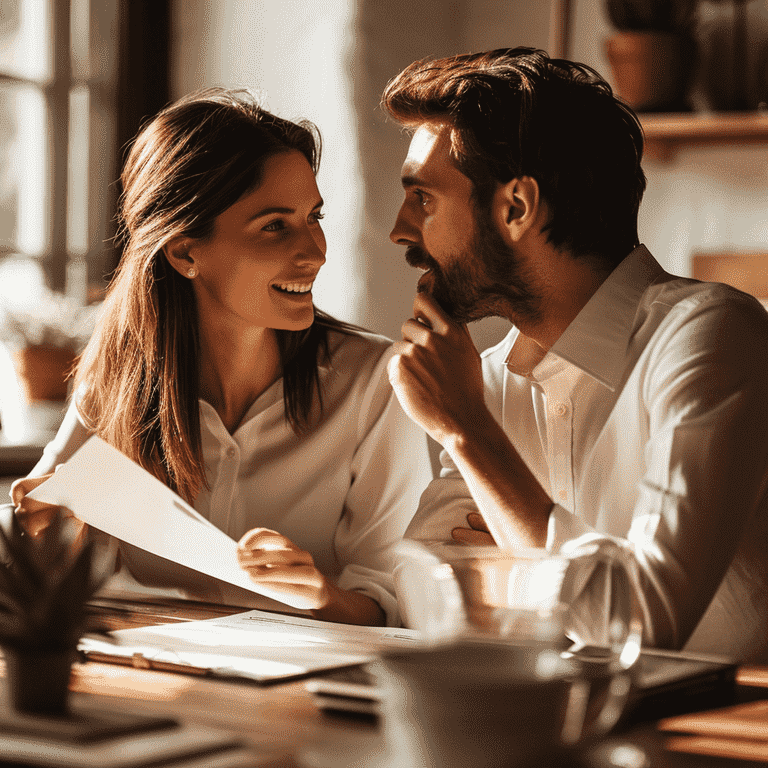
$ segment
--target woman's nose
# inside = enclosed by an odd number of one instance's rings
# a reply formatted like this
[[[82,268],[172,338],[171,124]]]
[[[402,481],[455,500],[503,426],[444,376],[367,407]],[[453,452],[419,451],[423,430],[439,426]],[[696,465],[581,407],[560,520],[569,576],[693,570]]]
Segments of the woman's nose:
[[[309,263],[320,266],[325,263],[327,246],[324,234],[321,229],[315,230],[308,230],[300,251],[300,260],[304,263]]]

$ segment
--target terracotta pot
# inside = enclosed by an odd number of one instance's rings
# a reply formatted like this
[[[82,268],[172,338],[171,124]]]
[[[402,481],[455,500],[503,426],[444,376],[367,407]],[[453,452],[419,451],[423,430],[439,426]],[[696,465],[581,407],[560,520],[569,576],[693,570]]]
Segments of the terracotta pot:
[[[17,375],[29,402],[44,400],[55,401],[62,401],[66,399],[68,387],[67,376],[76,358],[76,354],[73,349],[42,345],[37,345],[14,350],[14,359]]]
[[[684,36],[661,32],[644,32],[622,31],[606,41],[606,51],[614,76],[615,92],[629,105],[638,112],[679,111],[690,111],[691,107],[688,99],[696,58],[696,47],[694,41]]]
[[[12,648],[4,648],[3,652],[6,663],[6,675],[9,702],[14,710],[25,713],[52,715],[63,715],[67,713],[67,707],[71,669],[76,653],[71,650],[46,651]]]

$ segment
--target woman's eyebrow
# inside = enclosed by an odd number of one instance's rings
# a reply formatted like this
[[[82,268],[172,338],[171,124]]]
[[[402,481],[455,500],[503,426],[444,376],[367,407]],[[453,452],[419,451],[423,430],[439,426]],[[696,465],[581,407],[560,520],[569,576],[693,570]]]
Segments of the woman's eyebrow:
[[[289,215],[295,213],[296,209],[287,207],[273,206],[261,210],[257,212],[250,217],[250,220],[254,220],[264,216],[277,213]],[[324,202],[321,198],[315,205],[312,210],[316,210],[324,205]]]

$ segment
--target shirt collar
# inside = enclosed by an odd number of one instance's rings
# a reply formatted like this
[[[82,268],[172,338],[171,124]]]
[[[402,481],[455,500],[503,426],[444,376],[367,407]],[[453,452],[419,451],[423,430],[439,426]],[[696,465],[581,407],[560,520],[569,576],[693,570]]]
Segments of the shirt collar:
[[[625,365],[625,356],[632,333],[640,301],[647,288],[665,272],[643,244],[636,248],[619,264],[602,284],[552,347],[550,351],[581,369],[590,376],[610,389],[614,391],[621,381]]]
[[[535,344],[513,328],[509,337],[510,347],[506,362],[510,371],[538,380],[550,376],[561,367],[552,368],[558,358],[572,364],[613,391],[619,385],[625,365],[625,356],[640,302],[645,290],[665,272],[644,245],[639,245],[621,262],[601,285],[543,359],[536,351]]]

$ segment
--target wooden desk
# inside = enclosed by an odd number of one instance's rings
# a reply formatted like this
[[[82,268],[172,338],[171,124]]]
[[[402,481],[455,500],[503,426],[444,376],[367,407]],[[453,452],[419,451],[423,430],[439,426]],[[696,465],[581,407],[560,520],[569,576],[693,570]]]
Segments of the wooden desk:
[[[211,725],[236,732],[253,745],[265,760],[256,764],[273,768],[296,768],[302,764],[294,757],[305,750],[357,754],[374,745],[379,737],[376,723],[368,719],[324,714],[318,710],[302,681],[264,686],[89,662],[74,666],[72,705],[176,716],[187,721]],[[675,768],[758,765],[741,761],[672,752],[665,748],[671,734],[661,732],[654,723],[642,723],[623,730],[600,747],[578,758],[575,768]],[[173,600],[142,602],[97,601],[97,612],[115,628],[210,618],[236,613],[239,609]],[[768,699],[768,687],[748,685],[752,669],[746,668],[740,673],[739,698],[743,701],[760,698]],[[647,760],[646,764],[630,762],[640,753],[634,750],[642,749]],[[333,763],[346,767],[347,761]]]

